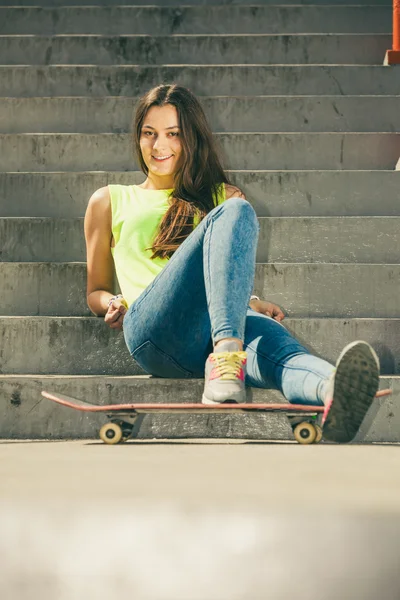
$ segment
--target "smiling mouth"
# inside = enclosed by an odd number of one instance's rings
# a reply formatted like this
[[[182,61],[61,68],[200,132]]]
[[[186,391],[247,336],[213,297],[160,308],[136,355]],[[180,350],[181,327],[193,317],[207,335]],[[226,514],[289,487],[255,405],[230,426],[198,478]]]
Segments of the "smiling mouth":
[[[152,155],[152,158],[157,161],[160,162],[166,161],[167,160],[173,156],[173,155],[164,156],[158,157]]]

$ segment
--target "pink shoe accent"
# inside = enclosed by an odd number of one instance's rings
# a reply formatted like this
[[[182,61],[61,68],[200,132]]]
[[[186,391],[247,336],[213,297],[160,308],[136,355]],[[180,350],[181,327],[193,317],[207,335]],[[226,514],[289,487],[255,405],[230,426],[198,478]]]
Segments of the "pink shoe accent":
[[[209,378],[209,380],[213,380],[219,378],[220,376],[220,375],[215,367],[211,372]]]
[[[213,368],[211,372],[210,371],[209,379],[210,381],[216,379],[220,378],[220,373],[219,373],[217,368]],[[240,368],[239,375],[238,373],[237,378],[241,380],[243,383],[245,380],[245,376],[243,368]],[[242,364],[246,364],[246,358],[245,360],[241,360]],[[211,358],[210,361],[214,362]]]
[[[332,398],[331,400],[329,400],[325,406],[325,409],[323,413],[322,420],[322,424],[323,426],[325,422],[332,404],[333,400]]]

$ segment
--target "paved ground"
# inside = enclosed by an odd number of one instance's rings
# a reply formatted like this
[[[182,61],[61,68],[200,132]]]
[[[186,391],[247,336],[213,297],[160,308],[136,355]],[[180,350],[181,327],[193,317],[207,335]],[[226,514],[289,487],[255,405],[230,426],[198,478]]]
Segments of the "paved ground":
[[[400,595],[400,447],[396,445],[310,446],[257,442],[200,441],[196,442],[136,441],[112,448],[96,441],[62,442],[0,441],[0,498],[3,506],[0,515],[0,589],[2,598],[17,600],[81,600],[113,598],[123,593],[138,600],[244,600],[300,598],[305,599],[398,599]]]

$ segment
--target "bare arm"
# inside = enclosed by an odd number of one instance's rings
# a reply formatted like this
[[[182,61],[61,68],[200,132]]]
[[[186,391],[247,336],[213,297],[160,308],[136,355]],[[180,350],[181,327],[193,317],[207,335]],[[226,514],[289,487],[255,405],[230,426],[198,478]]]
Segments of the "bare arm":
[[[114,264],[111,249],[112,230],[111,225],[111,205],[108,187],[104,187],[97,190],[90,198],[84,220],[84,226],[87,255],[87,303],[91,311],[97,316],[103,316],[107,313],[109,300],[114,294]]]

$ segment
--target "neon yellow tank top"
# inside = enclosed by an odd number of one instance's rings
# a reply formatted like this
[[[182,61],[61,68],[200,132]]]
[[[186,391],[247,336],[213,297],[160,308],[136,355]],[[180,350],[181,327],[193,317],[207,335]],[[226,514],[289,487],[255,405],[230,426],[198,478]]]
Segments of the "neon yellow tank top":
[[[111,249],[114,261],[117,278],[121,291],[129,306],[134,302],[166,265],[169,259],[158,258],[151,260],[152,250],[144,250],[152,246],[158,227],[169,207],[168,199],[172,190],[147,190],[135,185],[108,185],[111,200],[112,222],[112,233],[116,244]],[[223,183],[218,193],[217,201],[219,205],[226,200],[225,187]],[[195,219],[195,228],[199,223],[199,219]]]

